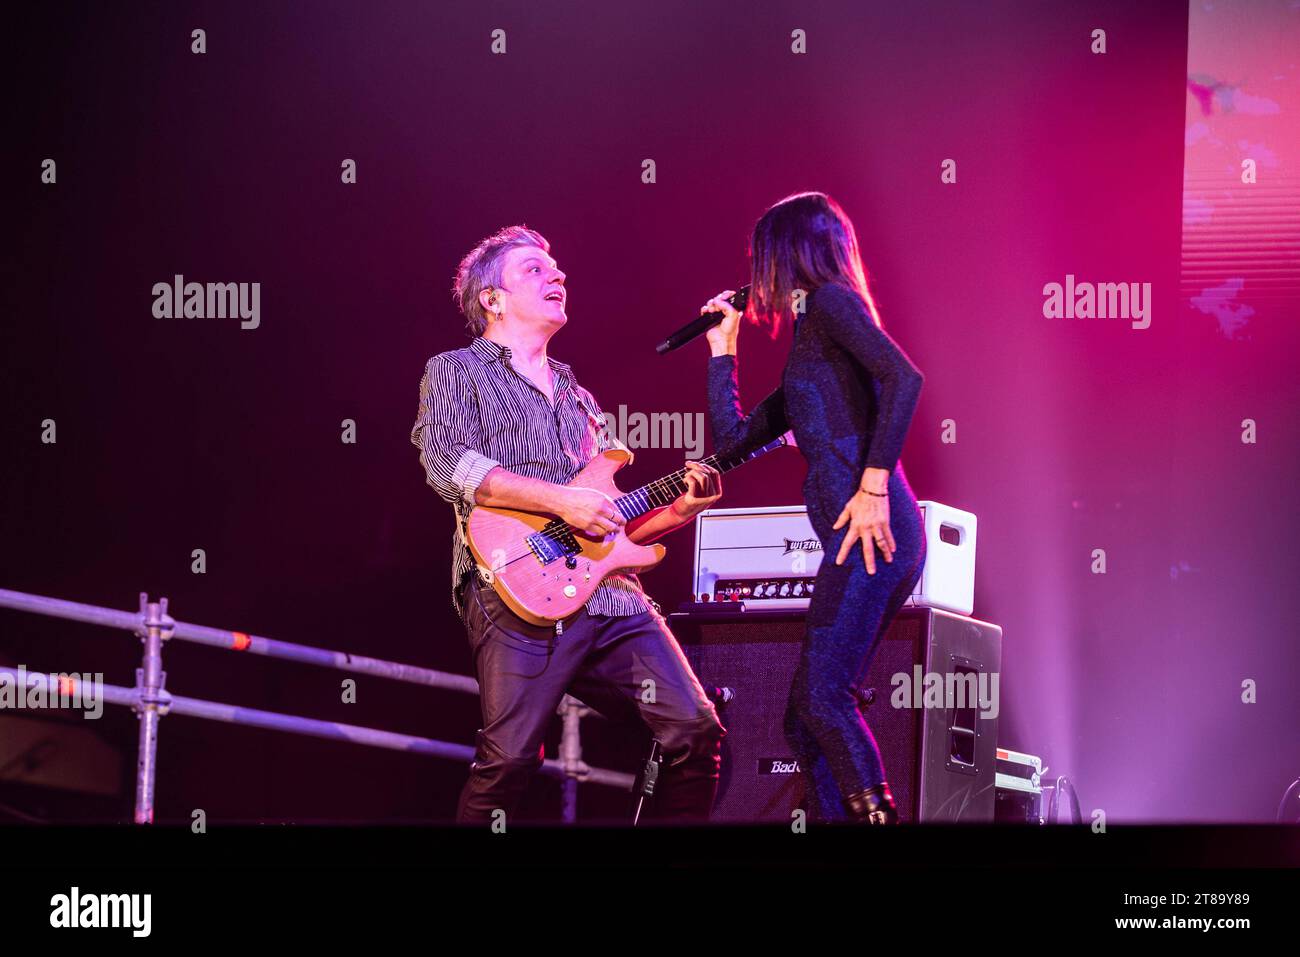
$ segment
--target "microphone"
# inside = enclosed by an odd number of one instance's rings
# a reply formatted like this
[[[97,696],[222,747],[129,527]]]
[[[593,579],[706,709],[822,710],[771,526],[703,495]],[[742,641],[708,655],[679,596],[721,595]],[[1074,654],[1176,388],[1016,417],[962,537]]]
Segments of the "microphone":
[[[704,313],[672,334],[656,347],[657,354],[663,355],[675,350],[703,334],[708,330],[720,324],[724,317],[722,311]],[[749,297],[750,287],[747,283],[727,300],[740,312],[744,312]]]

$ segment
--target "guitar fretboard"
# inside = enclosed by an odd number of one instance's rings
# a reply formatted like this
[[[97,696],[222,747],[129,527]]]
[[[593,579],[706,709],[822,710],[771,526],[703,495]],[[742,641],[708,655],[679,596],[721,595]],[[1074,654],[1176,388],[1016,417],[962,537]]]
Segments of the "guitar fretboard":
[[[682,469],[617,498],[614,503],[625,519],[629,521],[657,508],[668,505],[686,490],[686,469]],[[524,555],[533,554],[544,565],[556,559],[577,554],[580,548],[573,536],[573,530],[562,519],[556,518],[527,538],[528,550]],[[723,473],[787,444],[783,436],[772,442],[743,455],[725,451],[702,460]]]
[[[629,521],[654,509],[668,505],[687,490],[686,476],[688,471],[684,468],[669,475],[647,484],[616,499],[615,504],[624,518]],[[747,462],[787,444],[783,436],[772,442],[743,455],[725,451],[708,457],[702,461],[720,472],[725,473]]]

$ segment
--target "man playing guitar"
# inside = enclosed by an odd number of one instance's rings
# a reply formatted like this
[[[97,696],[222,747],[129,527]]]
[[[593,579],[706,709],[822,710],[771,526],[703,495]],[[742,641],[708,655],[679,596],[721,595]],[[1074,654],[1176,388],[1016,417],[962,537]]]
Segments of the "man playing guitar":
[[[576,383],[570,366],[547,357],[548,340],[567,322],[565,276],[549,253],[549,243],[532,229],[512,225],[481,241],[461,262],[452,291],[474,341],[466,348],[441,353],[428,360],[420,388],[419,414],[411,435],[430,485],[455,508],[457,525],[453,550],[453,602],[465,626],[480,688],[483,725],[476,737],[476,756],[457,808],[458,823],[490,823],[496,810],[512,815],[532,774],[542,764],[544,733],[566,692],[612,719],[641,719],[660,743],[664,762],[656,789],[657,818],[706,821],[716,792],[724,727],[661,615],[651,606],[634,574],[607,576],[579,611],[548,626],[518,617],[489,586],[494,573],[476,562],[464,537],[467,517],[475,505],[555,515],[581,534],[598,537],[625,534],[635,543],[649,542],[692,519],[722,496],[720,474],[705,463],[687,462],[684,494],[628,524],[610,496],[596,489],[566,486],[594,457],[618,445],[592,395]]]

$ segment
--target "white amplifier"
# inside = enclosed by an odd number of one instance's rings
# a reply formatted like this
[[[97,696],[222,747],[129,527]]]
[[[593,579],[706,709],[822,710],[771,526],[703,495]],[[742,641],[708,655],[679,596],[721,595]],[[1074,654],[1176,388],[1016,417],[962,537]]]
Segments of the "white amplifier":
[[[814,580],[822,560],[822,550],[803,506],[709,509],[697,515],[693,598],[698,602],[740,602],[746,610],[806,608],[815,589]],[[977,521],[974,514],[935,502],[919,501],[927,544],[927,559],[920,579],[906,605],[942,608],[963,615],[972,615]],[[860,545],[854,551],[856,560],[862,561]]]

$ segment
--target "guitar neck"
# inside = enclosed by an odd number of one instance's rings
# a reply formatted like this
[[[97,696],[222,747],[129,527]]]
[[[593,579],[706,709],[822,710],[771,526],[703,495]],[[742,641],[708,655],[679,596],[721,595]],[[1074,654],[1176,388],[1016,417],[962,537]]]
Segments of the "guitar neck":
[[[615,499],[615,503],[625,520],[631,520],[657,508],[668,505],[687,490],[686,475],[688,471],[684,468]],[[737,454],[726,451],[712,455],[701,461],[724,474],[743,464],[787,444],[784,435],[772,442],[745,454]]]

